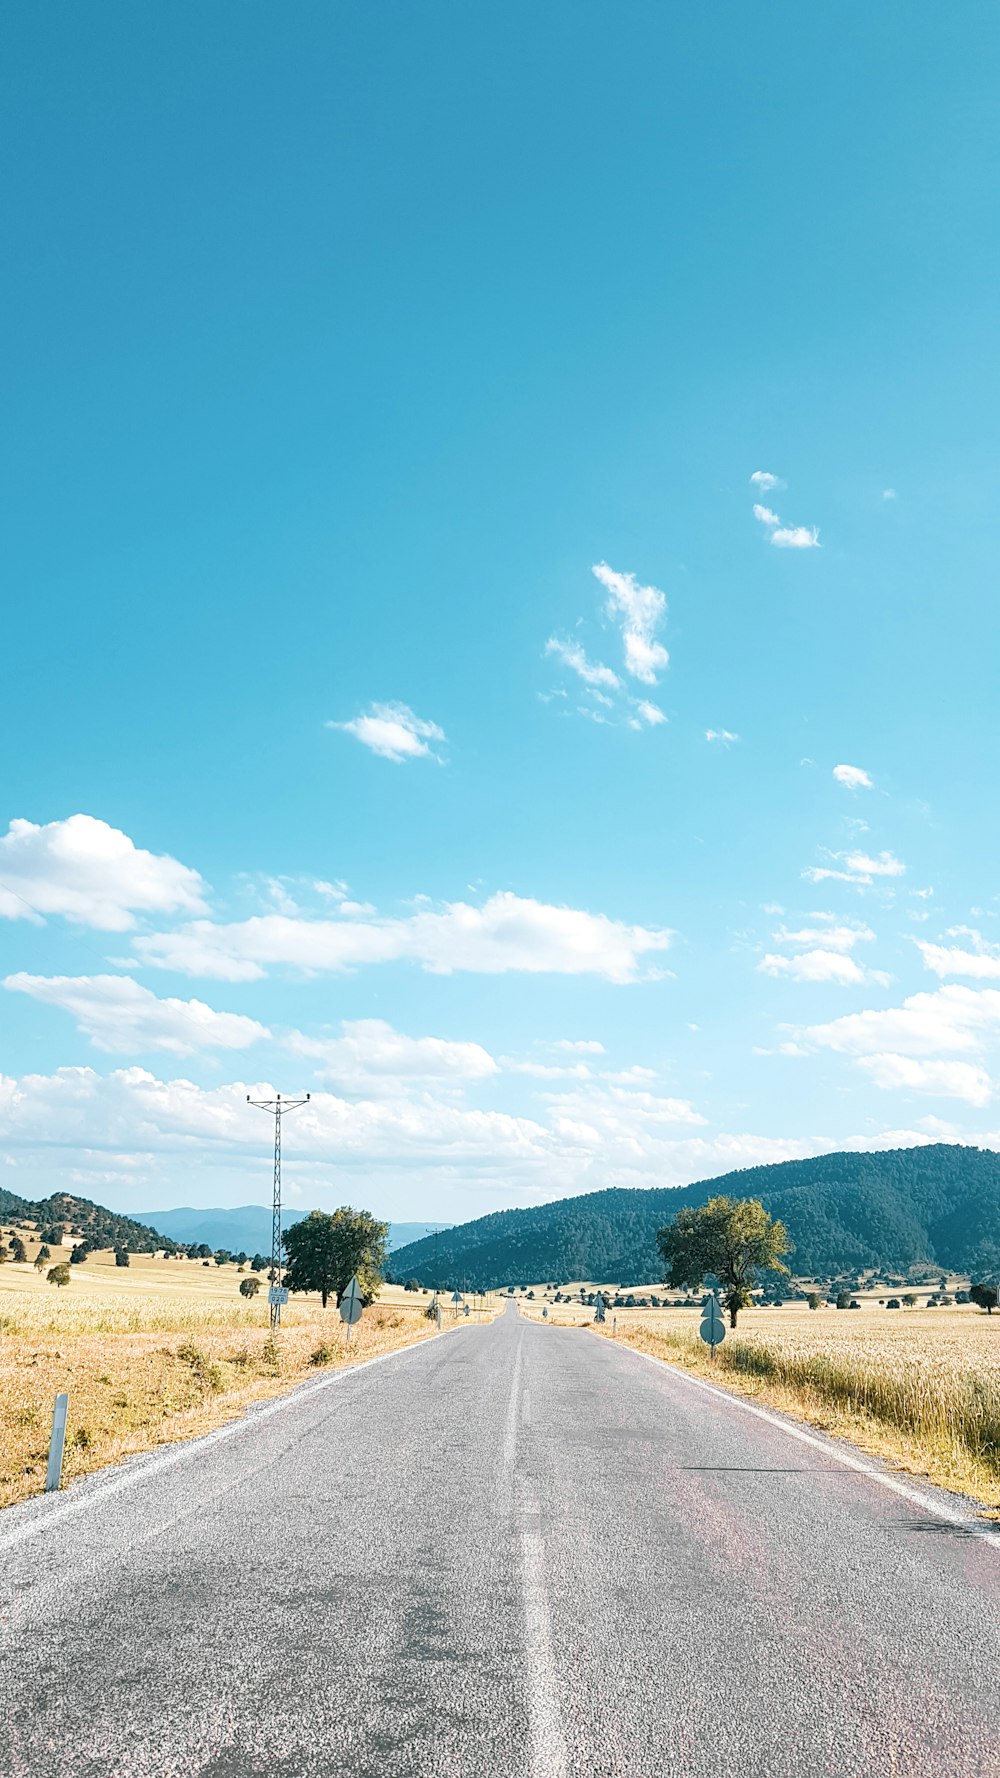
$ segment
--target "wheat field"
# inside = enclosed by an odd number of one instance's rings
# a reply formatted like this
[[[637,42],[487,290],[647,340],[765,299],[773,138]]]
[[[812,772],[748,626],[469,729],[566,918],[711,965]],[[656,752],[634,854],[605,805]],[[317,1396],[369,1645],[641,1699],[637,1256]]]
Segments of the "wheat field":
[[[115,1267],[112,1254],[91,1254],[84,1265],[72,1267],[69,1286],[50,1286],[30,1262],[37,1245],[28,1240],[29,1263],[0,1265],[0,1507],[28,1497],[44,1487],[54,1396],[64,1390],[70,1397],[63,1481],[70,1481],[135,1452],[196,1435],[244,1412],[250,1402],[279,1394],[323,1368],[343,1366],[438,1335],[437,1325],[424,1315],[431,1293],[414,1296],[387,1285],[348,1335],[334,1305],[323,1310],[318,1297],[297,1295],[284,1309],[277,1338],[271,1338],[266,1287],[251,1301],[240,1296],[236,1265],[203,1268],[199,1262],[134,1255],[128,1268]],[[496,1299],[487,1298],[469,1319],[445,1306],[443,1333],[496,1314]],[[68,1249],[53,1252],[51,1264],[68,1257]]]

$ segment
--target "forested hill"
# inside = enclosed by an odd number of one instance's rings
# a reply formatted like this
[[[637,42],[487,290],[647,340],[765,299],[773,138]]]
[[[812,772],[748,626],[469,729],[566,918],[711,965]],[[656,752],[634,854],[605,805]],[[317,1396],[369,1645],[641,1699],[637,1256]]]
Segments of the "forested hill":
[[[27,1200],[0,1188],[0,1221],[10,1226],[30,1221],[41,1228],[62,1227],[67,1235],[75,1234],[96,1250],[124,1246],[134,1253],[177,1250],[174,1241],[127,1217],[111,1211],[89,1200],[64,1193],[56,1193],[40,1201]]]
[[[488,1288],[504,1284],[589,1279],[626,1283],[659,1279],[662,1269],[656,1247],[656,1232],[685,1205],[700,1205],[716,1194],[758,1198],[784,1222],[795,1245],[791,1268],[802,1276],[825,1276],[872,1267],[900,1270],[921,1261],[992,1278],[1000,1269],[1000,1154],[956,1145],[933,1145],[877,1153],[842,1153],[746,1169],[677,1189],[610,1189],[526,1209],[502,1211],[456,1227],[438,1237],[413,1243],[392,1254],[392,1275],[403,1281]]]

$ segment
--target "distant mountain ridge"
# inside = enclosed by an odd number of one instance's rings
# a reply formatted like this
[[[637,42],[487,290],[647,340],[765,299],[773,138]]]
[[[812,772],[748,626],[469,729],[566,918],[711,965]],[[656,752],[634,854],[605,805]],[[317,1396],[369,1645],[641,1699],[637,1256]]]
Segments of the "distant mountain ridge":
[[[219,1207],[209,1208],[185,1207],[156,1211],[135,1212],[134,1220],[181,1244],[193,1242],[204,1243],[214,1250],[223,1248],[233,1252],[271,1253],[272,1214],[270,1207],[263,1205],[245,1205],[231,1208]],[[428,1229],[448,1230],[452,1225],[427,1222],[390,1223],[389,1246],[390,1251],[422,1237]],[[283,1226],[287,1228],[302,1219],[308,1212],[288,1208],[283,1213]]]
[[[435,1242],[425,1238],[394,1252],[391,1271],[400,1280],[415,1278],[424,1285],[495,1287],[506,1284],[583,1279],[650,1281],[662,1276],[656,1232],[684,1206],[702,1204],[717,1194],[756,1198],[785,1223],[795,1247],[790,1264],[802,1276],[826,1276],[873,1267],[899,1271],[921,1262],[992,1278],[1000,1271],[1000,1156],[993,1150],[938,1144],[876,1153],[848,1152],[745,1169],[681,1188],[609,1189],[525,1209],[501,1211],[451,1229]]]

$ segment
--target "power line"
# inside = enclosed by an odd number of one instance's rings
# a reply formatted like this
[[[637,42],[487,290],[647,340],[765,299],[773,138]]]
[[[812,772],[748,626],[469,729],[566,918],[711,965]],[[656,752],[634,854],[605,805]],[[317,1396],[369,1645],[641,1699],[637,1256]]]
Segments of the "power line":
[[[270,1324],[273,1329],[280,1325],[281,1296],[274,1294],[281,1289],[281,1124],[283,1115],[308,1103],[312,1095],[306,1093],[301,1099],[283,1099],[279,1093],[274,1100],[254,1100],[247,1094],[247,1103],[274,1115],[275,1125],[274,1164],[272,1215],[272,1241],[269,1296],[270,1306]]]

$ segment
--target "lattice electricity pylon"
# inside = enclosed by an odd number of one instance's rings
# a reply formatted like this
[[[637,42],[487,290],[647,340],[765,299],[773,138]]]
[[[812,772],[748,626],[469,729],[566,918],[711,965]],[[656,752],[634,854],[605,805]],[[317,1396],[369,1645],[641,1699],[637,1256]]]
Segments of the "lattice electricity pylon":
[[[281,1254],[281,1123],[283,1115],[309,1102],[311,1095],[307,1093],[300,1099],[283,1099],[279,1093],[274,1100],[256,1101],[247,1094],[247,1103],[273,1114],[275,1121],[274,1167],[272,1213],[272,1242],[270,1276],[270,1286],[280,1286],[282,1265]],[[273,1329],[280,1324],[280,1303],[270,1299],[270,1324]]]

